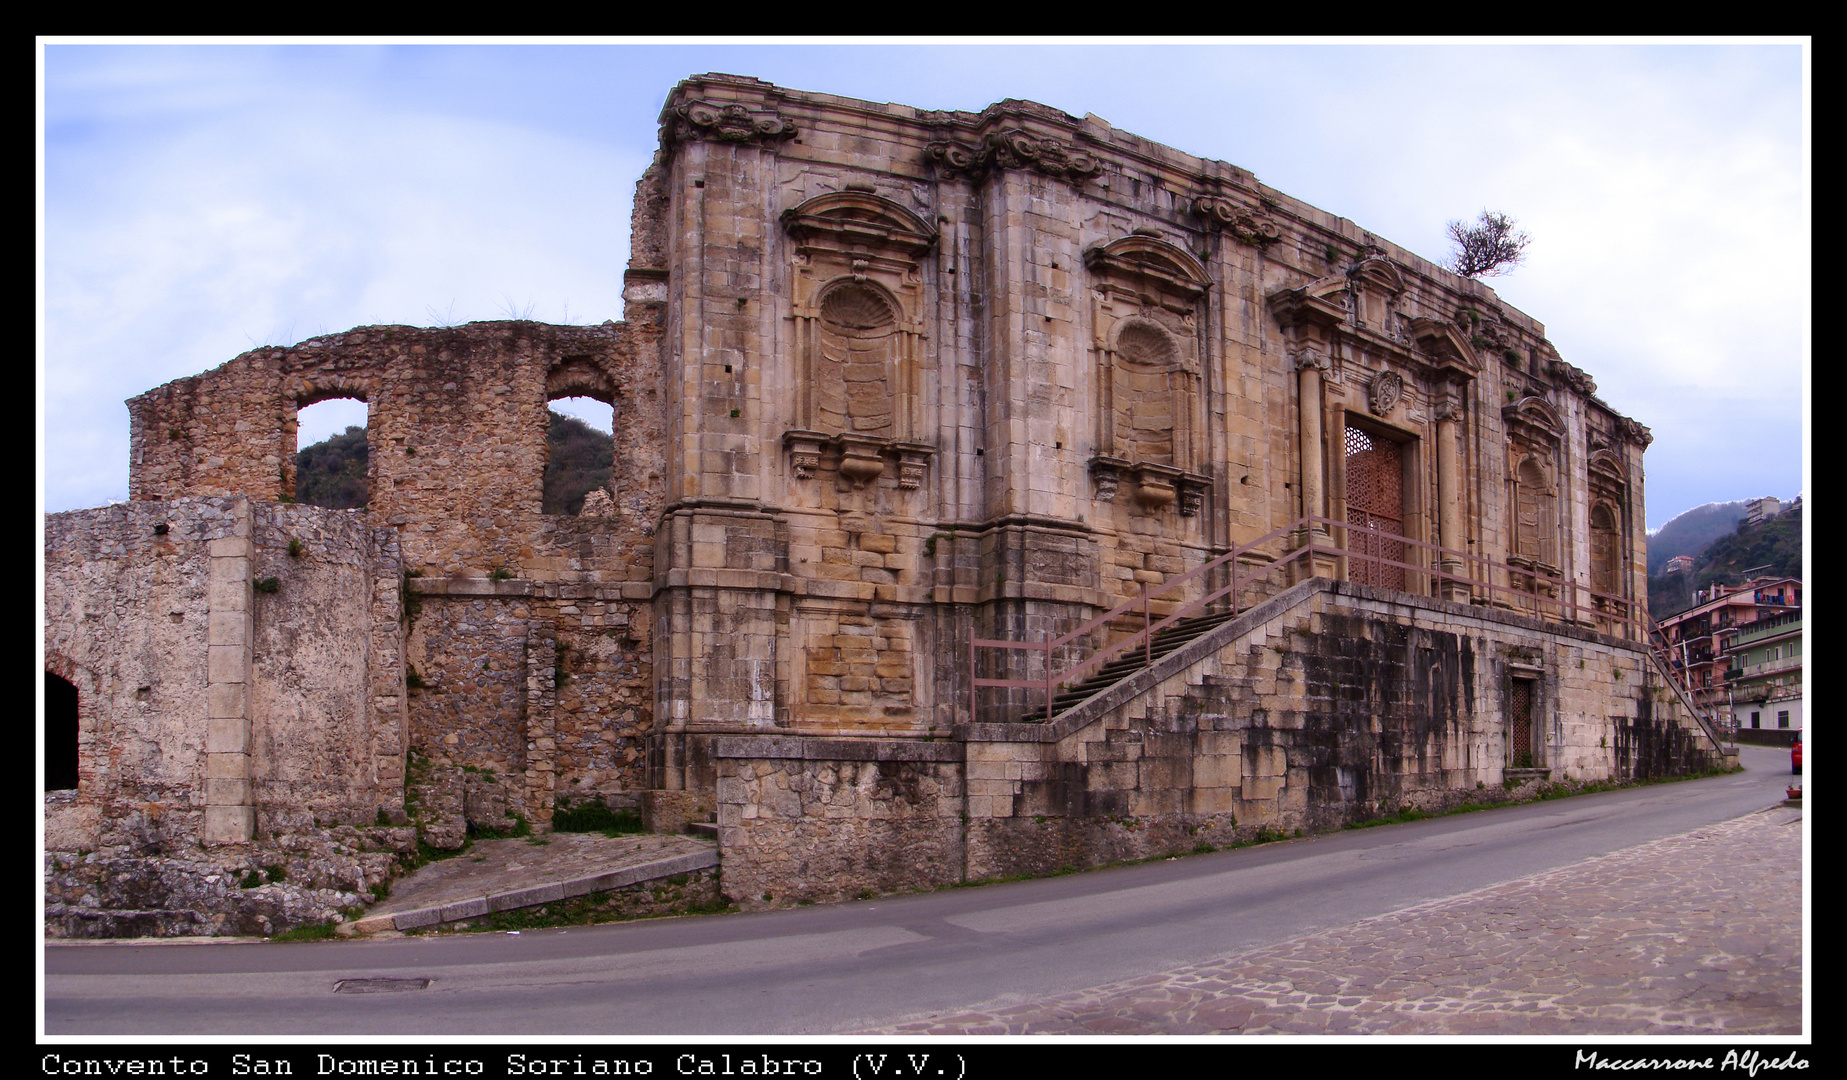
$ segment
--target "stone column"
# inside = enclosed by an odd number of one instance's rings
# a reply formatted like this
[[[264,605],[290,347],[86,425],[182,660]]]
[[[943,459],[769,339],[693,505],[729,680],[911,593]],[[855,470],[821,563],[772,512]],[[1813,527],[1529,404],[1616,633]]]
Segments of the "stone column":
[[[1305,348],[1296,353],[1295,359],[1298,375],[1301,472],[1299,482],[1303,515],[1326,516],[1326,502],[1323,491],[1324,453],[1322,390],[1322,372],[1331,365],[1328,356],[1317,349]],[[1306,573],[1310,576],[1337,576],[1335,558],[1316,554],[1310,559]],[[1298,543],[1330,544],[1331,540],[1325,524],[1313,524],[1300,533]]]
[[[1458,575],[1465,573],[1465,564],[1461,556],[1451,553],[1462,550],[1464,543],[1461,526],[1462,502],[1458,448],[1458,427],[1461,416],[1461,404],[1453,397],[1453,388],[1445,388],[1434,409],[1437,421],[1437,438],[1439,545],[1446,550],[1439,559],[1442,573]],[[1469,602],[1470,587],[1462,582],[1441,578],[1438,594],[1441,598],[1461,603]]]
[[[207,673],[208,723],[206,746],[206,796],[204,839],[209,843],[235,843],[251,841],[255,833],[250,763],[251,740],[250,691],[253,640],[252,529],[250,501],[240,498],[234,502],[232,535],[208,541],[208,606]]]

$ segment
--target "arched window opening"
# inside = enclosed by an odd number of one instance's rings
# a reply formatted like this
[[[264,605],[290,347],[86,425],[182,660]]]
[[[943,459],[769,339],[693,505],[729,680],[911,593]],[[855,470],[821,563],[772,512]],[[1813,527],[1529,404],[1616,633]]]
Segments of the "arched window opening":
[[[895,304],[880,290],[865,283],[849,282],[832,285],[820,300],[820,362],[814,393],[816,420],[820,430],[890,438],[894,431],[898,314]]]
[[[1539,464],[1530,456],[1522,461],[1516,474],[1516,536],[1515,553],[1522,558],[1551,566],[1557,564],[1554,551],[1555,537],[1554,496]]]
[[[78,690],[72,683],[51,672],[44,674],[45,723],[44,758],[45,787],[47,791],[72,790],[78,788],[78,717],[79,707]]]
[[[593,492],[603,491],[613,507],[613,492],[609,492],[614,465],[613,406],[591,397],[563,397],[550,402],[542,506],[544,514],[577,515],[584,512],[586,500]]]
[[[348,398],[332,398],[301,407],[297,413],[294,499],[300,503],[336,509],[365,508],[369,499],[369,449],[367,439],[368,408],[365,401]]]
[[[1613,514],[1606,504],[1599,503],[1592,508],[1590,522],[1591,585],[1594,592],[1612,596],[1620,592],[1618,532]],[[1606,601],[1606,597],[1598,597],[1599,601]]]

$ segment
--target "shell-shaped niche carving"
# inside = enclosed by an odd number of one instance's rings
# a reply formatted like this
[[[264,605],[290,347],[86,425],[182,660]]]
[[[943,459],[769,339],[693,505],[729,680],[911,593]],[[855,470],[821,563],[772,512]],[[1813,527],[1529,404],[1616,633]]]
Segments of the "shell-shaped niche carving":
[[[1119,355],[1128,362],[1146,366],[1167,366],[1173,364],[1177,357],[1177,348],[1171,336],[1166,331],[1151,323],[1140,320],[1131,320],[1124,325],[1118,334],[1116,347]]]
[[[879,331],[890,327],[898,321],[893,306],[879,290],[860,284],[842,284],[831,289],[821,298],[820,311],[822,319],[838,328],[862,333]]]

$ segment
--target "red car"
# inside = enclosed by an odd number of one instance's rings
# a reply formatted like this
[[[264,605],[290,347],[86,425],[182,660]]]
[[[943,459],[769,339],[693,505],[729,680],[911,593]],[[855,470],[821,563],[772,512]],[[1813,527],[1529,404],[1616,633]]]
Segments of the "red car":
[[[1792,744],[1791,760],[1792,764],[1792,775],[1801,775],[1802,769],[1802,742],[1799,734]]]

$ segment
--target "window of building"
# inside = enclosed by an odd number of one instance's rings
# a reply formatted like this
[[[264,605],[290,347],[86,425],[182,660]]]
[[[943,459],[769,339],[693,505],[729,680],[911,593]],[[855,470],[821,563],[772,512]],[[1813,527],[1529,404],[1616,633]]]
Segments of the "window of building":
[[[294,497],[297,502],[336,509],[366,508],[369,497],[368,405],[363,400],[337,396],[299,407],[297,414]]]
[[[1756,729],[1760,728],[1760,712],[1753,710],[1750,714],[1750,724],[1751,728]]]
[[[1785,710],[1778,712],[1778,728],[1785,729],[1789,727],[1789,712]]]
[[[542,508],[546,514],[578,515],[582,511],[587,495],[594,491],[608,489],[613,476],[614,451],[613,432],[613,405],[595,398],[575,396],[553,399],[549,404],[547,459],[543,485]]]

